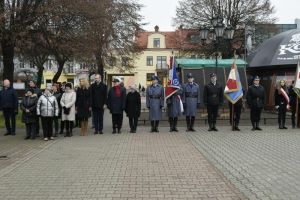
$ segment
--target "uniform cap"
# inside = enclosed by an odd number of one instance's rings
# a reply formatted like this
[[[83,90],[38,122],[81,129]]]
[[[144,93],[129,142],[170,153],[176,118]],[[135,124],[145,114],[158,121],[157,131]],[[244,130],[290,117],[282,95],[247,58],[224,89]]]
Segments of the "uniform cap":
[[[255,76],[254,79],[255,80],[260,80],[260,77],[259,76]]]
[[[193,78],[193,77],[192,73],[188,73],[187,76],[187,78]]]
[[[116,78],[112,81],[115,83],[120,82],[120,80]]]
[[[151,78],[152,82],[154,80],[159,80],[157,76],[153,75]]]
[[[210,78],[215,77],[217,75],[215,73],[211,73],[210,76]]]

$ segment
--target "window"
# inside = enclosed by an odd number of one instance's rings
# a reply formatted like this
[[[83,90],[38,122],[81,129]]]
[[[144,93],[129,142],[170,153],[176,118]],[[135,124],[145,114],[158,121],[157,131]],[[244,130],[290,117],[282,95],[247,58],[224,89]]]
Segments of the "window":
[[[122,57],[122,66],[129,66],[129,58],[127,57]]]
[[[19,64],[19,68],[25,68],[25,66],[23,62],[20,62]]]
[[[154,38],[153,45],[154,48],[159,48],[160,46],[160,39],[158,38]]]
[[[146,74],[147,78],[146,76],[147,80],[147,81],[151,81],[152,76],[156,74],[152,73],[148,73]]]
[[[146,63],[147,61],[147,66],[153,66],[153,56],[147,56],[147,60]]]
[[[168,68],[167,63],[167,57],[165,56],[157,56],[157,69],[167,69]]]
[[[30,68],[35,68],[35,66],[33,62],[30,62],[29,66],[30,64]]]

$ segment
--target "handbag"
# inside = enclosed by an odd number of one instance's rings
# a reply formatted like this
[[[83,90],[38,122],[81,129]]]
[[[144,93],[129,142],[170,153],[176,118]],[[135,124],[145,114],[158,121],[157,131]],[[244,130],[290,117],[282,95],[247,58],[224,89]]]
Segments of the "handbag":
[[[71,108],[69,108],[63,107],[63,110],[65,115],[69,115],[70,113]]]

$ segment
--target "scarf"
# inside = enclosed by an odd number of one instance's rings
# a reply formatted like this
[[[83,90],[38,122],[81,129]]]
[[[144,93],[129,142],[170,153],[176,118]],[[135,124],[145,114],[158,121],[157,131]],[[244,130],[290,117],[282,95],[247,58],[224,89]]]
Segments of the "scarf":
[[[120,97],[121,95],[121,89],[120,85],[118,85],[114,87],[115,95],[116,97]]]

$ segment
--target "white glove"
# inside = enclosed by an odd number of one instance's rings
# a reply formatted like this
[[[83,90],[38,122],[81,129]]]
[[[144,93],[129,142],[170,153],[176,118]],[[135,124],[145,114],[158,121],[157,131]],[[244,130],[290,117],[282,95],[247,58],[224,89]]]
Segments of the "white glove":
[[[275,106],[276,109],[280,108],[278,107],[280,106]]]

